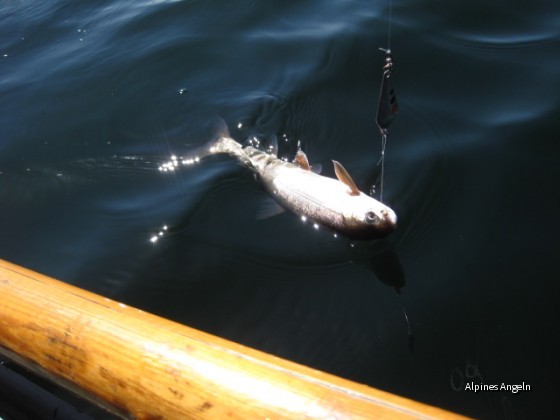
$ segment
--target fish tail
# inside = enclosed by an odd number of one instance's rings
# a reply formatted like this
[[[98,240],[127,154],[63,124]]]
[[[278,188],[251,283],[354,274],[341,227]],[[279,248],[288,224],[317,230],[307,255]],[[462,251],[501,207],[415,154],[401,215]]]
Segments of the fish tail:
[[[237,149],[241,149],[241,145],[233,139],[232,139],[227,125],[221,117],[214,117],[207,125],[208,140],[201,146],[193,150],[191,154],[194,152],[200,159],[215,154],[223,153],[232,155],[236,154]]]
[[[243,149],[242,145],[232,138],[231,137],[228,127],[224,120],[220,117],[215,117],[210,123],[212,135],[211,134],[211,139],[207,144],[207,155],[223,153],[227,154],[236,158],[245,164],[248,158]]]
[[[233,156],[244,162],[245,155],[240,144],[231,138],[227,125],[221,117],[216,117],[207,124],[208,140],[200,146],[189,149],[187,156],[179,156],[173,155],[170,160],[159,165],[159,170],[164,171],[173,171],[180,166],[196,164],[197,163],[210,155],[223,153]]]
[[[249,157],[240,144],[231,137],[227,126],[222,118],[216,117],[208,124],[210,130],[209,140],[203,145],[190,150],[187,157],[178,157],[173,155],[170,161],[164,163],[159,166],[159,170],[166,171],[173,171],[178,167],[182,165],[189,165],[194,164],[211,155],[218,154],[226,154],[235,158],[243,164],[249,167],[252,165]]]
[[[231,136],[227,124],[222,117],[216,116],[208,123],[209,130],[214,141],[217,141],[223,138],[231,138]]]

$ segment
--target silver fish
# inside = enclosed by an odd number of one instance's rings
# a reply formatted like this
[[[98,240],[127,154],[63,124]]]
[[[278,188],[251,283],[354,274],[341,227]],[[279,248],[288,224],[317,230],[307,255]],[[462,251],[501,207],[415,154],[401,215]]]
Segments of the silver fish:
[[[230,136],[224,121],[216,138],[208,147],[207,154],[224,153],[234,157],[255,174],[257,178],[268,192],[281,206],[306,220],[319,224],[352,239],[373,239],[385,236],[396,228],[397,217],[392,209],[371,197],[359,191],[349,174],[339,162],[333,161],[338,180],[320,175],[311,171],[307,158],[300,149],[293,164],[277,158],[276,153],[269,153],[251,146],[244,147]]]

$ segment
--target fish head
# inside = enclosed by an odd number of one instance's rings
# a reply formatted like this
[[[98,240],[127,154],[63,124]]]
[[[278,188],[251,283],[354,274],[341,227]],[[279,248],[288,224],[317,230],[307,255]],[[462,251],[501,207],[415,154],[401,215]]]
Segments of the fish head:
[[[359,239],[373,239],[385,236],[395,230],[397,223],[397,217],[394,211],[389,207],[371,197],[362,193],[358,196],[352,197],[352,204],[344,215],[344,231],[349,237]]]

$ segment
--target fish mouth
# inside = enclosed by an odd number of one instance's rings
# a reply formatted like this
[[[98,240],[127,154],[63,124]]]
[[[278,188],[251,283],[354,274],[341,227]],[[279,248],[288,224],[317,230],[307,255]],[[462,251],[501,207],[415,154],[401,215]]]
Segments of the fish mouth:
[[[378,224],[377,223],[376,229],[379,233],[381,237],[387,235],[396,229],[397,225],[397,217],[394,211],[390,210],[383,209],[381,212],[383,216]]]
[[[382,225],[389,229],[393,230],[396,228],[397,224],[397,218],[396,214],[393,210],[389,209],[384,209],[380,211],[383,216],[383,218],[381,224]]]
[[[368,225],[377,228],[386,228],[395,227],[397,222],[397,218],[395,212],[388,208],[384,208],[377,211],[373,210],[369,210],[365,213],[364,222]]]

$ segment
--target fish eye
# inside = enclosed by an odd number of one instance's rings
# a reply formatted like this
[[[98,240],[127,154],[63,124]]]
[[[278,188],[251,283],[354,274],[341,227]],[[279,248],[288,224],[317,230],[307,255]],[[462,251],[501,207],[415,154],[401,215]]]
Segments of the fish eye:
[[[372,211],[371,210],[367,212],[366,211],[365,220],[366,222],[370,224],[371,224],[375,223],[378,219],[377,215]]]

